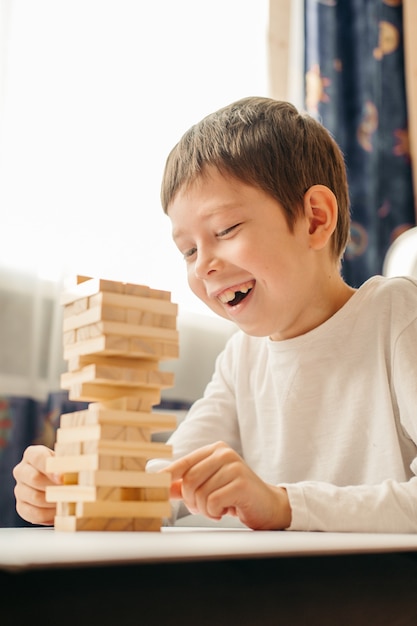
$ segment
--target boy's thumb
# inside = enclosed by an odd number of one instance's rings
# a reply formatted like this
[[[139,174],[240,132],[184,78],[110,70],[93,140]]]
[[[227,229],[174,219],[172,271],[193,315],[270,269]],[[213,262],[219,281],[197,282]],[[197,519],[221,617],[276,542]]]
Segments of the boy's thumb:
[[[175,500],[182,499],[182,480],[180,480],[172,482],[170,490],[170,498]]]

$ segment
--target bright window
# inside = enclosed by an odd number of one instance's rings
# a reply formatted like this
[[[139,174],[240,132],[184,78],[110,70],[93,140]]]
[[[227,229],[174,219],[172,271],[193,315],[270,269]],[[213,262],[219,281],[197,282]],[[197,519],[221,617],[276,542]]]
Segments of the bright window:
[[[12,0],[7,21],[1,119],[0,184],[1,228],[0,267],[28,270],[52,279],[75,272],[143,283],[172,291],[173,299],[189,310],[202,310],[188,291],[182,259],[171,242],[169,221],[160,208],[159,193],[160,181],[166,155],[187,128],[204,115],[242,96],[267,95],[267,0],[147,0]]]

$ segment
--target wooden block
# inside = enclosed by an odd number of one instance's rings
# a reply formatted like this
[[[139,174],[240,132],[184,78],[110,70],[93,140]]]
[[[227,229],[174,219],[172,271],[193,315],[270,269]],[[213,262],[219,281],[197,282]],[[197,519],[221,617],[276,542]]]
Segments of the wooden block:
[[[95,502],[110,501],[122,502],[127,501],[140,501],[140,489],[136,488],[129,487],[105,486],[96,486],[96,495]]]
[[[90,308],[89,311],[90,315],[97,317],[99,311],[100,315],[99,319],[102,320],[118,322],[123,323],[128,323],[128,310],[120,307],[116,307],[108,305],[102,305],[95,308]],[[91,313],[95,310],[95,314]],[[80,315],[75,317],[81,317]]]
[[[157,313],[153,313],[149,311],[143,311],[136,309],[129,308],[127,309],[118,309],[125,312],[125,323],[146,326],[150,326],[175,329],[177,328],[177,315],[164,315]]]
[[[78,284],[82,283],[86,281],[92,280],[93,277],[84,275],[76,275],[76,284]]]
[[[177,316],[165,315],[159,315],[159,320],[157,325],[163,328],[166,328],[177,329]],[[142,322],[143,325],[148,325],[144,322]]]
[[[123,457],[119,456],[111,456],[100,454],[96,454],[92,456],[97,457],[98,461],[97,469],[105,471],[119,471],[123,469]],[[146,468],[146,460],[140,458],[140,468],[136,471],[144,471]]]
[[[141,412],[145,411],[139,406],[137,399],[132,397],[120,397],[110,400],[106,400],[105,403],[101,402],[94,403],[90,404],[90,407],[99,407],[100,409],[111,410],[121,410],[126,411]]]
[[[160,502],[154,501],[121,501],[100,501],[96,502],[84,501],[76,503],[76,517],[93,517],[120,518],[135,517],[142,518],[169,517],[171,514],[171,506],[168,500]]]
[[[60,516],[56,515],[54,522],[55,530],[62,532],[89,531],[129,531],[156,532],[160,530],[162,524],[160,517],[154,518],[91,518],[71,516]]]
[[[62,474],[62,483],[65,485],[77,485],[78,483],[78,479],[79,475],[78,472],[70,471],[69,471]]]
[[[160,315],[147,312],[143,312],[139,310],[133,309],[122,309],[117,309],[125,312],[125,317],[124,321],[128,324],[147,326],[159,326],[159,321]]]
[[[154,341],[138,337],[131,337],[129,346],[130,350],[130,355],[134,356],[137,352],[139,355],[146,354],[150,357],[153,355],[160,360],[176,359],[179,355],[179,346],[176,342],[160,341]]]
[[[68,335],[74,332],[74,341],[70,341],[70,337],[67,341],[64,338],[64,347],[63,356],[65,360],[69,359],[75,356],[90,355],[98,353],[109,355],[122,355],[129,354],[130,341],[127,337],[100,336],[83,342],[75,342],[75,331],[69,331]]]
[[[99,455],[96,454],[88,455],[77,454],[79,455],[58,455],[50,457],[46,460],[46,471],[49,473],[64,474],[62,473],[73,472],[89,471],[93,472],[99,469]]]
[[[129,294],[131,295],[152,298],[157,298],[162,297],[157,290],[151,289],[150,287],[137,284],[129,283],[123,283],[123,294]],[[170,294],[167,295],[170,297]]]
[[[91,354],[87,355],[77,355],[68,360],[68,370],[70,372],[79,370],[88,365],[94,363],[100,365],[104,365],[133,368],[138,370],[155,371],[159,371],[159,361],[156,359],[148,359],[132,358],[121,356],[108,356],[100,354]]]
[[[121,471],[145,471],[148,458],[144,456],[130,456],[125,454],[108,454],[101,452],[94,452],[90,454],[81,451],[82,443],[76,443],[80,450],[79,454],[71,454],[71,448],[74,444],[57,444],[55,446],[55,457],[56,461],[49,461],[52,473],[78,472],[86,470]],[[65,453],[69,448],[70,454]],[[75,459],[78,459],[77,463]]]
[[[169,473],[152,473],[143,471],[101,470],[92,470],[80,471],[79,476],[79,484],[85,485],[106,486],[131,487],[154,489],[167,489],[170,487],[171,477]],[[162,500],[161,496],[159,499]]]
[[[145,471],[147,462],[147,460],[142,457],[122,456],[118,456],[120,457],[115,456],[114,458],[119,460],[120,464],[119,466],[120,470],[127,471]]]
[[[96,489],[94,486],[78,485],[63,485],[58,486],[52,485],[54,486],[46,486],[45,495],[46,502],[85,502],[83,501],[94,502],[96,499]]]
[[[85,401],[89,402],[102,401],[114,399],[118,397],[124,397],[128,396],[141,398],[141,405],[143,410],[150,410],[155,405],[159,404],[161,396],[160,389],[139,387],[131,387],[90,383],[80,383],[69,388],[69,399],[72,401]]]
[[[97,467],[95,469],[102,471],[124,471],[144,472],[146,469],[147,459],[143,457],[130,457],[113,455],[113,456],[100,453],[96,453],[91,456],[97,457],[96,458]]]
[[[99,322],[107,322],[108,325],[113,324],[117,325],[115,330],[109,330],[108,333],[119,334],[132,334],[134,328],[144,328],[144,331],[136,333],[142,336],[156,336],[174,340],[178,340],[176,330],[176,315],[171,316],[134,309],[100,304],[73,315],[65,315],[63,322],[63,333],[68,331],[95,324]],[[122,330],[127,326],[129,330],[125,332],[119,332],[119,323]],[[164,326],[160,325],[162,320],[164,320]],[[159,333],[155,330],[159,328]]]
[[[82,442],[74,441],[75,442],[63,443],[56,442],[54,447],[55,455],[60,456],[68,456],[81,455],[83,451],[82,450]]]
[[[88,310],[89,304],[89,298],[85,297],[63,307],[63,319],[77,315],[84,312]]]
[[[152,299],[171,300],[171,292],[165,290],[161,290],[153,289],[148,287],[148,297]],[[131,283],[124,283],[124,292],[126,295],[139,296],[143,296],[140,290],[142,286]]]
[[[57,432],[56,441],[59,443],[66,443],[78,441],[92,441],[101,439],[120,440],[126,440],[126,428],[122,425],[104,425],[96,424],[76,427],[62,428],[58,428]]]
[[[58,516],[62,516],[75,515],[75,501],[74,503],[62,502],[57,502],[56,505],[56,513]]]
[[[132,518],[132,526],[131,530],[134,531],[151,532],[160,531],[162,524],[161,518]]]
[[[86,441],[82,443],[83,454],[101,454],[111,456],[140,457],[147,460],[155,458],[172,458],[172,446],[159,442],[136,442],[122,441],[100,440],[94,441]]]
[[[62,428],[67,428],[86,425],[94,423],[98,423],[97,419],[93,421],[93,418],[89,418],[90,411],[88,407],[88,409],[65,414],[61,414],[60,418],[59,427]],[[95,416],[95,413],[91,414]]]
[[[139,310],[143,312],[147,311],[172,317],[176,317],[178,313],[178,305],[172,302],[168,299],[159,299],[123,294],[102,292],[90,297],[89,304],[91,308],[102,305],[120,307],[124,309]]]
[[[167,414],[156,412],[146,412],[112,409],[103,407],[98,403],[93,403],[89,405],[88,409],[61,415],[60,420],[60,428],[64,428],[92,424],[108,424],[130,426],[151,431],[151,433],[174,430],[176,427],[176,418],[174,414]]]
[[[91,404],[100,406],[101,408],[113,410],[126,410],[136,412],[143,412],[150,413],[152,410],[152,405],[147,401],[140,397],[128,396],[130,397],[125,396],[121,397],[110,399],[101,400],[97,402],[94,402]]]
[[[140,499],[144,501],[169,501],[170,495],[170,488],[140,488]]]
[[[81,298],[93,295],[101,291],[107,291],[117,293],[123,293],[123,283],[117,281],[113,281],[93,278],[90,278],[78,283],[67,290],[61,297],[61,302],[64,306]]]
[[[126,435],[126,440],[133,441],[143,441],[141,442],[151,441],[151,433],[150,429],[139,428],[134,426],[126,426],[125,437]]]
[[[95,295],[100,292],[106,292],[130,295],[137,297],[144,297],[152,299],[170,300],[171,296],[170,292],[162,290],[151,289],[147,286],[139,285],[131,283],[125,283],[116,281],[92,278],[85,277],[85,280],[68,288],[66,292],[62,295],[61,302],[64,305],[68,304],[83,297]]]
[[[57,443],[64,443],[100,440],[127,441],[142,443],[151,441],[151,433],[149,429],[145,429],[134,426],[124,426],[122,423],[117,425],[111,424],[90,424],[78,426],[71,426],[61,427],[57,429],[56,440]]]
[[[84,412],[77,412],[75,416],[72,414],[61,415],[59,431],[70,429],[79,426],[90,426],[101,423],[94,419],[94,413],[92,416],[93,419],[88,420],[88,409]],[[123,427],[125,431],[125,438],[130,440],[147,441],[151,441],[152,431],[148,428],[144,428],[141,426],[125,426],[123,421],[121,420],[113,424],[110,422],[107,423],[114,426]]]
[[[108,486],[96,486],[96,496],[95,501],[98,502],[108,501],[127,502],[165,502],[169,500],[169,488],[151,488]]]
[[[149,338],[149,339],[116,335],[101,335],[90,339],[69,344],[64,344],[63,356],[65,360],[70,359],[75,356],[79,356],[97,354],[101,354],[107,356],[127,356],[131,358],[143,358],[163,360],[176,359],[179,355],[179,347],[177,343],[173,342],[163,342]]]
[[[137,457],[110,456],[103,454],[96,453],[92,454],[64,455],[56,455],[47,459],[46,466],[48,473],[64,474],[70,472],[74,472],[78,473],[78,481],[81,473],[90,474],[93,476],[91,484],[95,484],[94,479],[95,472],[104,481],[114,481],[122,479],[120,486],[164,486],[167,474],[153,474],[145,472],[146,462],[146,458]],[[163,476],[164,478],[155,479],[154,476]],[[105,482],[102,484],[117,484],[113,482]]]
[[[85,326],[91,325],[104,320],[116,321],[123,324],[126,320],[127,315],[125,309],[118,307],[108,307],[101,305],[90,308],[80,313],[70,316],[65,316],[63,322],[63,333],[67,332],[70,330],[78,329]]]
[[[119,322],[102,320],[100,316],[100,308],[92,309],[83,314],[69,318],[63,322],[65,323],[64,334],[72,330],[76,330],[76,341],[83,341],[103,335],[113,335],[133,337],[139,337],[146,340],[149,339],[178,343],[179,339],[179,334],[177,330],[169,328],[164,328],[149,326],[141,326]],[[83,317],[83,321],[78,319]]]
[[[103,486],[79,484],[74,485],[50,486],[46,488],[45,496],[47,502],[80,503],[86,502],[103,503],[112,502],[123,503],[128,502],[132,503],[149,502],[156,502],[161,503],[168,500],[169,490],[166,488],[159,488],[149,489],[154,495],[153,499],[142,500],[141,498],[144,494],[144,489],[133,487]],[[155,497],[159,495],[159,500]]]
[[[64,347],[70,345],[75,344],[77,337],[76,330],[69,330],[71,331],[64,332],[63,335],[63,345]]]
[[[129,367],[122,367],[92,363],[75,372],[66,372],[61,375],[61,388],[65,389],[69,389],[73,386],[85,382],[90,382],[96,384],[153,388],[159,389],[172,387],[174,383],[174,374],[170,372],[150,370],[145,370]]]

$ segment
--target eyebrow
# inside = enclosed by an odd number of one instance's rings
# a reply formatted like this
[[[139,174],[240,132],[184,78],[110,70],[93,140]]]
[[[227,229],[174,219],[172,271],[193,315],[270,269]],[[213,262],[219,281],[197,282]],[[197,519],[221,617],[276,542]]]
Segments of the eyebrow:
[[[180,238],[182,235],[184,231],[180,229],[175,229],[177,230],[172,230],[172,238],[174,241]]]
[[[231,210],[236,210],[242,207],[234,201],[229,201],[231,202],[226,202],[213,208],[208,209],[207,213],[203,213],[201,217],[205,217],[207,215],[211,216],[224,211]],[[182,236],[185,231],[180,227],[172,231],[172,237],[174,240]]]

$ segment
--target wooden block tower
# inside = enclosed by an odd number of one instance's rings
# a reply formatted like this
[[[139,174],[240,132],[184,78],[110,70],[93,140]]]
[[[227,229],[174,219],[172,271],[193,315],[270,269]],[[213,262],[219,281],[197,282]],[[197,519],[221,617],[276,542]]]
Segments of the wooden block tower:
[[[175,429],[176,422],[172,415],[153,412],[152,407],[160,402],[161,389],[173,386],[173,374],[159,370],[159,361],[178,357],[177,305],[171,302],[169,292],[154,290],[144,286],[77,276],[77,284],[63,296],[64,314],[63,328],[64,358],[68,363],[68,371],[61,376],[61,387],[69,390],[69,399],[90,402],[86,410],[61,415],[55,447],[55,456],[47,460],[47,472],[63,474],[63,485],[47,487],[47,500],[56,503],[55,529],[65,531],[90,530],[134,530],[159,531],[163,519],[171,514],[169,500],[170,474],[151,474],[144,470],[150,458],[170,458],[172,451],[169,445],[151,441],[151,433]]]

